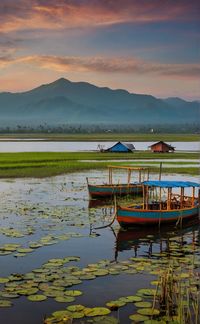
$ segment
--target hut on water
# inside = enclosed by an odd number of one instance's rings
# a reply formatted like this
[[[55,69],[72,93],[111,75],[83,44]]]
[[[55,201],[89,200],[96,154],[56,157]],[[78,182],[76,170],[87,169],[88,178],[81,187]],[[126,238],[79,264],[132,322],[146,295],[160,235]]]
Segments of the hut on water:
[[[115,144],[111,147],[105,150],[104,152],[108,152],[123,153],[133,152],[135,149],[134,145],[130,143],[117,142],[116,144]]]
[[[164,153],[173,152],[175,151],[175,147],[172,146],[162,141],[160,141],[156,143],[150,146],[149,146],[152,152],[159,153]]]

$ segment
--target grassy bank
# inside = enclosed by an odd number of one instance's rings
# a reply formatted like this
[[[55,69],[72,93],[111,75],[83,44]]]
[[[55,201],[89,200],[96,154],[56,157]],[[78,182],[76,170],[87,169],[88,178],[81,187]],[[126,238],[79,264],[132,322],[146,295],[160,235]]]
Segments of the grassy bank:
[[[69,172],[91,169],[99,169],[107,167],[107,165],[117,163],[110,161],[120,159],[128,160],[130,159],[135,161],[139,159],[160,159],[167,159],[171,160],[176,159],[199,159],[199,153],[181,153],[159,154],[155,154],[145,151],[147,152],[137,152],[130,154],[125,153],[123,154],[91,152],[88,153],[84,152],[79,152],[71,153],[73,152],[47,153],[43,152],[35,153],[0,153],[0,178],[30,177],[44,177],[62,174]],[[172,172],[186,174],[198,175],[200,169],[196,167],[189,167],[177,168],[176,163],[169,168],[165,168],[163,164],[163,172]],[[157,172],[158,167],[152,167],[152,172]],[[98,159],[98,163],[94,161]]]
[[[0,134],[0,139],[6,141],[13,140],[17,138],[29,140],[33,139],[37,140],[42,139],[45,141],[120,141],[129,141],[133,142],[142,141],[159,141],[161,140],[169,142],[184,141],[199,141],[200,135],[198,134],[158,134],[154,133],[144,134],[135,133],[137,134],[129,133],[107,133],[85,134],[52,134],[34,133],[32,134]]]

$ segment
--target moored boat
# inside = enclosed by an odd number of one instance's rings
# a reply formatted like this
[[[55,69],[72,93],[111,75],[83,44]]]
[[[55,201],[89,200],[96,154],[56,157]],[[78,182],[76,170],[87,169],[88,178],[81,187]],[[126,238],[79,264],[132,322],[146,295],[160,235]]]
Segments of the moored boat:
[[[108,183],[100,184],[91,184],[88,178],[87,179],[88,190],[90,198],[109,198],[114,196],[135,195],[141,195],[143,192],[142,181],[144,181],[144,177],[147,181],[149,177],[149,169],[146,167],[140,167],[120,166],[108,166],[108,170],[109,176]],[[114,169],[118,169],[125,170],[127,173],[127,182],[125,183],[114,183],[113,178],[113,171]],[[137,181],[133,182],[131,182],[131,176],[133,172],[137,172],[138,173],[138,177]]]
[[[143,195],[143,202],[140,204],[136,204],[129,206],[116,206],[116,216],[118,221],[121,226],[142,225],[150,225],[177,222],[181,222],[186,219],[190,219],[195,216],[199,215],[200,194],[195,195],[195,190],[200,187],[198,183],[186,181],[146,181],[142,183]],[[185,189],[192,190],[192,195],[185,194]],[[181,193],[176,193],[178,189]]]

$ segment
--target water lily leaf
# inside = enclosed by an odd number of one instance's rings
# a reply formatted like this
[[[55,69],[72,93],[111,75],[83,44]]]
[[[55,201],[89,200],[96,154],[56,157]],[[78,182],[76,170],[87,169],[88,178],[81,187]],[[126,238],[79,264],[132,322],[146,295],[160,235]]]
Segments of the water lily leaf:
[[[152,307],[152,303],[150,302],[137,302],[133,304],[137,307],[146,308],[151,308]]]
[[[38,288],[29,288],[25,289],[21,288],[23,289],[18,289],[17,292],[18,294],[23,295],[28,295],[26,296],[30,295],[33,295],[37,293],[38,292]]]
[[[67,311],[68,310],[71,312],[78,312],[84,310],[85,307],[82,305],[79,304],[75,305],[71,305],[67,307]]]
[[[120,296],[119,301],[124,301],[125,303],[134,302],[138,302],[142,301],[142,298],[139,296],[133,296],[135,295],[131,296],[121,297]]]
[[[30,295],[26,298],[29,300],[33,302],[38,302],[46,300],[48,298],[44,295],[40,295],[42,294],[38,295],[40,294],[36,295]]]
[[[160,311],[158,309],[146,308],[141,308],[143,309],[139,309],[137,312],[142,315],[148,315],[152,316],[155,315],[159,315]]]
[[[124,273],[129,274],[133,274],[137,273],[137,271],[133,269],[127,269],[129,270],[125,270]],[[137,268],[135,268],[139,271],[141,271]]]
[[[17,298],[20,296],[17,294],[15,294],[11,292],[10,293],[8,292],[2,292],[0,295],[1,297],[6,298]]]
[[[110,312],[111,311],[107,308],[103,307],[96,307],[94,308],[85,308],[84,311],[85,316],[91,317],[96,316],[108,315]]]
[[[4,283],[9,282],[9,279],[4,277],[0,277],[0,284]]]
[[[0,256],[8,255],[12,253],[12,251],[0,251]]]
[[[156,289],[149,289],[141,288],[143,289],[139,289],[137,292],[137,294],[142,295],[148,296],[152,296],[156,293]]]
[[[14,257],[18,258],[16,257],[22,257],[26,256],[26,253],[15,253],[17,254],[14,254]]]
[[[73,302],[75,299],[74,297],[70,296],[57,296],[56,298],[55,296],[55,301],[63,303]]]
[[[132,314],[134,315],[130,315],[129,318],[135,322],[144,322],[144,321],[149,319],[148,316],[146,316],[138,314]]]
[[[117,275],[120,274],[120,271],[113,268],[111,268],[107,271],[109,271],[109,274],[113,275]]]
[[[117,300],[115,301],[111,301],[106,303],[106,306],[110,308],[111,309],[113,309],[121,307],[125,305],[127,303],[121,300]]]
[[[78,296],[83,294],[81,291],[77,290],[67,290],[63,293],[65,293],[65,295],[70,296],[75,296],[73,297]]]
[[[162,324],[165,324],[166,322],[161,320],[162,321],[158,320],[148,319],[150,320],[146,320],[145,319],[144,324],[160,324],[158,323]],[[167,321],[168,324],[179,324],[179,322],[169,321]]]
[[[119,320],[116,318],[112,316],[97,316],[99,317],[90,318],[88,321],[89,323],[98,324],[119,324]]]
[[[29,244],[29,248],[34,249],[44,246],[40,243],[34,242],[30,243]]]
[[[82,280],[92,280],[96,278],[96,276],[91,274],[84,274],[86,275],[81,275],[79,278]]]
[[[17,252],[22,253],[29,253],[33,251],[34,251],[34,249],[28,248],[19,248],[18,247]]]
[[[83,311],[79,311],[75,312],[71,312],[70,317],[74,319],[77,319],[85,317],[85,315]]]
[[[52,313],[52,315],[54,318],[63,319],[63,318],[70,319],[69,312],[70,311],[64,310],[58,310],[60,311],[56,311]]]
[[[189,273],[181,273],[180,276],[180,278],[185,278],[183,279],[188,278],[190,277]]]
[[[0,307],[3,307],[1,308],[6,307],[11,307],[12,305],[11,301],[5,300],[0,300]]]
[[[160,285],[160,281],[156,280],[152,281],[151,280],[151,285],[156,285],[156,287],[159,283]]]
[[[93,275],[94,274],[96,276],[104,276],[109,274],[109,271],[105,269],[101,269],[94,271]]]

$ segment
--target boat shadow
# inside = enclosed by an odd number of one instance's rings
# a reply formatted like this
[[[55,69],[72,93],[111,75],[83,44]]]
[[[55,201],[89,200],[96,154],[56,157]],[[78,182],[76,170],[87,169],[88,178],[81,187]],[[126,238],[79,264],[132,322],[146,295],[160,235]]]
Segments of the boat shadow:
[[[121,228],[115,234],[116,239],[115,244],[115,259],[117,262],[118,253],[127,250],[133,250],[136,258],[138,255],[139,250],[143,244],[143,246],[148,246],[148,257],[151,257],[153,253],[153,249],[154,245],[159,245],[159,254],[164,252],[170,254],[170,242],[174,240],[180,244],[180,250],[186,243],[186,236],[190,235],[192,242],[196,245],[200,246],[200,220],[198,216],[191,220],[185,221],[180,228],[180,224],[176,226],[174,224],[162,225],[159,229],[158,226],[152,227],[144,227],[135,226],[127,229]]]

